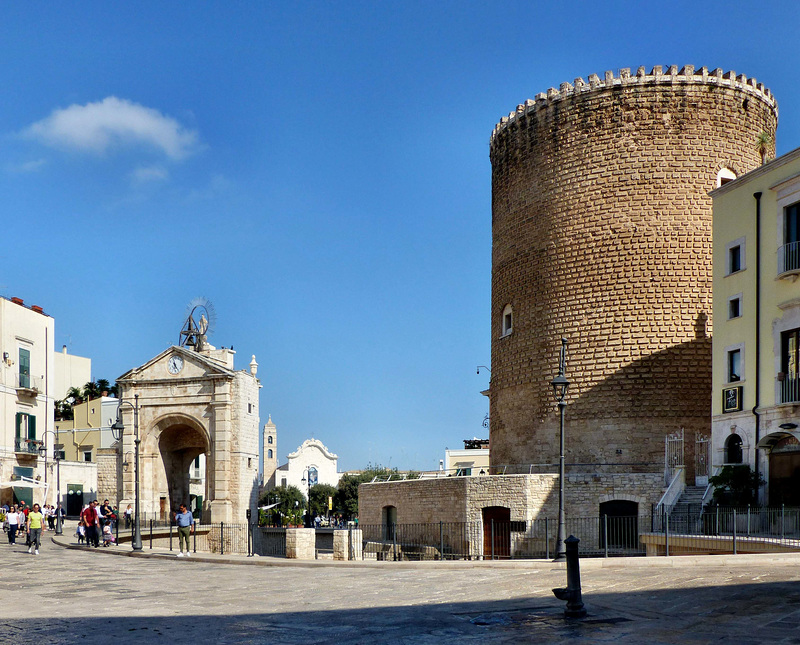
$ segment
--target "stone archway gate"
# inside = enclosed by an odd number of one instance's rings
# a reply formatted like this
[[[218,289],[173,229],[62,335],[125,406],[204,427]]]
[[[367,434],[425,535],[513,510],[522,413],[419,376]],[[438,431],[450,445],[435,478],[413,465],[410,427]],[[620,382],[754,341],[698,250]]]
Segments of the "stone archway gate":
[[[151,517],[176,510],[185,495],[189,461],[199,454],[205,454],[203,521],[216,522],[246,522],[246,509],[256,507],[258,486],[259,433],[258,395],[259,388],[254,357],[249,371],[234,371],[234,351],[207,346],[201,351],[174,346],[117,379],[121,399],[132,402],[138,394],[139,411],[141,512]],[[125,429],[118,455],[132,455],[134,450],[133,410],[124,404],[121,408]],[[133,468],[121,469],[120,506],[133,502],[135,485]]]

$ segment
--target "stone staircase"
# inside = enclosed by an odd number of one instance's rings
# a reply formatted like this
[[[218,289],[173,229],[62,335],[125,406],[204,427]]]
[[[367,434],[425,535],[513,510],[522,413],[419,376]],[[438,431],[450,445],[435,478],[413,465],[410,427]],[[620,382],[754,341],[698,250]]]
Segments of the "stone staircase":
[[[671,532],[681,533],[694,532],[698,527],[703,507],[702,500],[707,486],[687,486],[681,496],[672,508],[669,517],[669,527]]]

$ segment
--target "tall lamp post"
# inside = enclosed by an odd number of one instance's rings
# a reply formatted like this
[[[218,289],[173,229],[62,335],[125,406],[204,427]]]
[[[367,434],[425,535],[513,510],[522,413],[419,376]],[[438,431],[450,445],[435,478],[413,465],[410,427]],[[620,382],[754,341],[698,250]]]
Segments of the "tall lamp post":
[[[559,467],[559,500],[558,523],[554,562],[562,562],[566,560],[564,495],[565,473],[564,420],[566,404],[565,399],[568,388],[570,384],[565,376],[567,339],[562,337],[561,342],[559,366],[559,374],[550,382],[560,412],[560,444]]]
[[[49,433],[54,436],[53,451],[53,455],[56,462],[57,479],[56,492],[56,526],[55,535],[62,535],[62,512],[60,490],[60,468],[61,454],[57,447],[58,440],[57,433],[51,430],[46,430],[43,436],[43,440],[38,450],[40,455],[45,459],[45,485],[47,482],[47,452],[46,437]]]
[[[138,393],[134,397],[134,404],[128,401],[120,400],[117,414],[117,420],[111,427],[116,439],[121,440],[124,432],[124,425],[122,421],[122,406],[126,405],[130,406],[134,414],[134,442],[135,446],[134,457],[135,494],[134,505],[134,532],[132,542],[132,549],[135,551],[142,551],[143,547],[140,526],[140,487],[139,454],[140,447],[139,428],[138,417],[139,419]]]
[[[312,466],[307,466],[304,470],[304,474],[301,482],[307,484],[307,511],[305,524],[306,528],[314,528],[314,521],[311,515],[310,490],[312,486],[311,476]]]

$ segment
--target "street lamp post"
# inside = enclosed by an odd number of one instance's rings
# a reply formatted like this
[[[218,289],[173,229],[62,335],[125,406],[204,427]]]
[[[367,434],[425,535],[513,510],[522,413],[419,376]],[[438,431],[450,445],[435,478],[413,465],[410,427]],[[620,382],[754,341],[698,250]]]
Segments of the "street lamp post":
[[[560,414],[560,443],[559,466],[559,500],[558,523],[554,562],[564,562],[566,558],[565,531],[564,491],[565,479],[565,443],[564,420],[566,403],[565,399],[568,388],[570,384],[565,377],[567,339],[562,337],[561,342],[559,366],[559,373],[551,383]]]
[[[135,481],[134,518],[134,532],[132,542],[132,549],[135,551],[142,551],[143,547],[140,526],[140,487],[139,454],[140,447],[139,428],[138,418],[139,418],[138,394],[134,395],[135,402],[133,404],[128,401],[120,400],[117,415],[117,420],[112,426],[112,430],[118,440],[121,440],[124,430],[124,425],[122,421],[122,406],[127,405],[132,408],[134,415],[134,442],[135,446],[134,455],[134,475]]]
[[[307,484],[307,509],[305,523],[305,528],[312,528],[314,524],[311,515],[310,493],[311,483],[311,466],[304,468],[304,473],[301,482]]]
[[[47,482],[47,451],[46,438],[47,434],[52,434],[54,438],[53,449],[53,455],[56,462],[57,479],[56,494],[56,526],[55,535],[62,535],[62,512],[60,490],[60,465],[61,457],[60,452],[57,448],[58,438],[57,433],[51,430],[46,430],[43,436],[42,444],[39,448],[40,455],[44,457],[45,463],[45,485]]]

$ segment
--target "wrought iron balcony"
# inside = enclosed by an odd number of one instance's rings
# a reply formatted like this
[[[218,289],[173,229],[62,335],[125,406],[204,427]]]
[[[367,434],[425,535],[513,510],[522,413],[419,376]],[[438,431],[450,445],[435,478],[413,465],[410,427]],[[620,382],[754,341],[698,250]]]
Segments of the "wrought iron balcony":
[[[800,377],[796,377],[786,376],[780,383],[780,403],[800,403]]]
[[[33,396],[35,396],[42,391],[42,378],[18,373],[14,375],[14,386],[20,394],[27,394]]]
[[[790,242],[778,248],[778,276],[800,273],[800,242]]]
[[[40,441],[21,438],[15,438],[15,452],[18,453],[33,455],[38,455],[38,450],[41,443]]]

